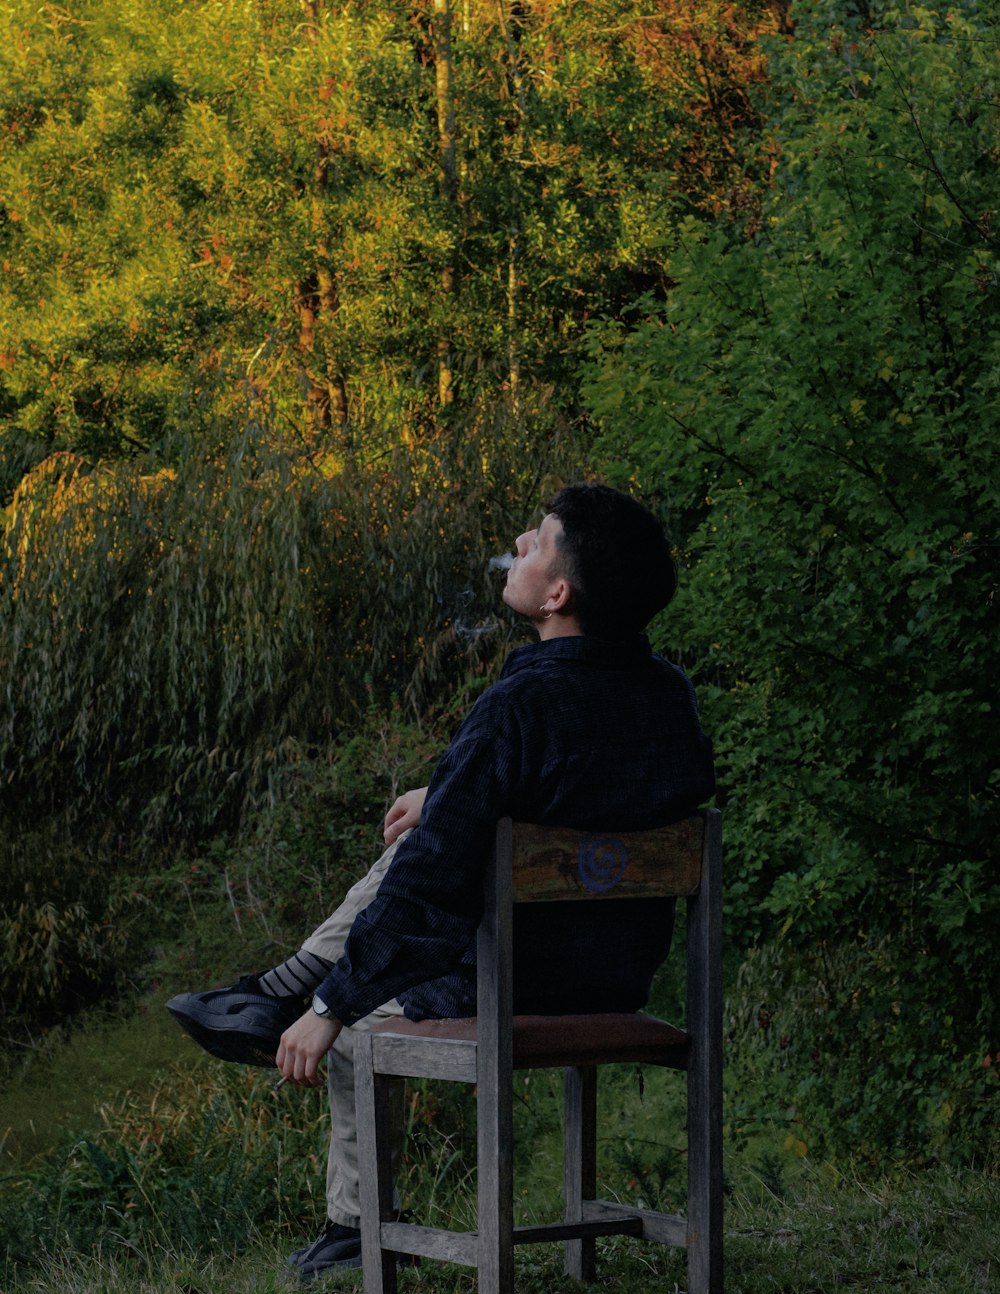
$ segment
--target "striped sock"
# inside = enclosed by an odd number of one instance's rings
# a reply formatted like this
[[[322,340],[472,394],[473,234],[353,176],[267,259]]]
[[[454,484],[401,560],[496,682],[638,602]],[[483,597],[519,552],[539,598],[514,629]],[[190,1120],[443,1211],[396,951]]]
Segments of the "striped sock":
[[[304,997],[312,993],[326,977],[333,963],[301,949],[290,958],[276,967],[257,977],[261,990],[268,995],[280,997],[293,996]]]

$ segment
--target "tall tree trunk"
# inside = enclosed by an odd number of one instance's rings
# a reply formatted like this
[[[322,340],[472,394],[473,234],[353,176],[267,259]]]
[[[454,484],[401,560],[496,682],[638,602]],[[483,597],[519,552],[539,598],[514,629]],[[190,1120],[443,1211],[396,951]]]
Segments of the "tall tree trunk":
[[[458,233],[458,186],[456,152],[456,138],[451,45],[451,0],[434,0],[434,20],[433,29],[439,141],[440,190],[453,232]],[[439,403],[448,405],[453,399],[453,375],[450,337],[442,336],[437,340]],[[446,300],[457,295],[457,248],[453,247],[440,279]]]
[[[312,222],[316,240],[317,265],[296,285],[295,298],[299,321],[299,345],[306,385],[307,422],[311,433],[317,435],[343,424],[347,417],[346,383],[333,356],[320,356],[317,367],[315,350],[317,321],[322,316],[333,317],[339,309],[339,296],[335,278],[330,268],[332,260],[323,232],[326,213],[324,200],[328,184],[329,148],[325,139],[317,140],[316,160],[312,178]],[[315,45],[324,0],[304,0],[307,39]]]
[[[314,433],[329,427],[330,423],[328,396],[324,386],[316,380],[311,364],[315,346],[315,334],[319,305],[318,283],[314,273],[309,273],[299,280],[295,287],[295,302],[299,320],[298,346],[302,360],[302,370],[306,385],[305,389],[307,424],[310,431]]]
[[[519,266],[518,262],[519,240],[518,230],[512,227],[508,233],[507,329],[508,333],[508,382],[511,406],[516,414],[520,404],[520,373],[519,354],[517,342],[517,319]]]
[[[506,11],[506,0],[498,0],[498,13],[505,40],[513,89],[512,99],[516,110],[516,130],[515,153],[517,164],[511,173],[510,184],[511,220],[508,229],[507,338],[508,385],[511,405],[516,413],[520,402],[520,369],[517,330],[520,269],[521,173],[526,161],[527,108],[524,79],[519,57],[519,28],[517,6],[513,6],[514,20],[509,22]]]

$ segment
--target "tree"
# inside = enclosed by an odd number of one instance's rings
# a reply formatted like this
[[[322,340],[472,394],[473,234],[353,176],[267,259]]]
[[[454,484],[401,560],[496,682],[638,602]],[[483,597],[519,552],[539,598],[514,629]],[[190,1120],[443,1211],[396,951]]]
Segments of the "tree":
[[[407,434],[458,420],[482,398],[497,399],[506,387],[556,389],[563,405],[575,404],[575,369],[587,317],[619,311],[643,289],[663,289],[659,252],[679,210],[724,208],[739,148],[721,140],[753,128],[740,77],[761,75],[752,36],[767,14],[736,18],[721,2],[638,11],[629,0],[607,0],[588,6],[465,3],[457,23],[446,0],[423,0],[410,6],[329,6],[318,0],[227,4],[78,0],[41,23],[29,0],[13,0],[1,16],[0,109],[10,126],[0,142],[0,257],[0,409],[5,435],[100,456],[137,453],[192,417],[191,404],[225,389],[212,379],[219,369],[243,371],[280,406],[291,436],[340,462],[354,451],[357,428],[376,421]]]
[[[798,1076],[827,1103],[831,1137],[930,1142],[953,1125],[957,1084],[964,1119],[986,1118],[972,1094],[983,1052],[996,1030],[997,987],[991,945],[1000,906],[996,846],[1000,816],[993,675],[1000,605],[995,559],[1000,539],[1000,492],[995,431],[1000,410],[997,210],[1000,205],[993,30],[967,14],[935,7],[880,8],[846,19],[840,6],[818,4],[798,10],[794,40],[771,48],[770,148],[779,161],[770,195],[728,227],[686,226],[667,270],[677,282],[664,312],[598,346],[588,391],[622,471],[669,500],[687,568],[686,590],[664,638],[678,644],[703,678],[701,695],[718,748],[733,861],[728,885],[731,937],[746,947],[764,932],[804,951],[810,987],[790,1035],[800,1051]],[[757,988],[788,1008],[791,980]],[[927,1055],[926,1019],[934,1009],[933,1057]],[[812,1053],[830,1069],[818,1080]]]

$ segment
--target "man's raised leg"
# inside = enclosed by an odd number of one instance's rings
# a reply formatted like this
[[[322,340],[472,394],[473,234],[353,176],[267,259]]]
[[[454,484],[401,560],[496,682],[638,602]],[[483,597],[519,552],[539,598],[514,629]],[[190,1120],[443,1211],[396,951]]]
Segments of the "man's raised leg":
[[[179,994],[166,1003],[167,1009],[196,1042],[218,1059],[273,1068],[281,1036],[308,1008],[310,995],[324,979],[329,967],[340,958],[354,919],[372,901],[402,839],[409,833],[405,831],[377,860],[366,875],[352,886],[337,909],[304,941],[299,952],[285,962],[265,972],[243,976],[236,984],[210,991]]]

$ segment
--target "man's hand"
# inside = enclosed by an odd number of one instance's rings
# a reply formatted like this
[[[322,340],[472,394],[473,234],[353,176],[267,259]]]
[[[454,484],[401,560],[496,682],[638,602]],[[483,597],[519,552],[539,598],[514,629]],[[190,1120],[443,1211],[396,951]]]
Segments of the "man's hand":
[[[331,1016],[320,1016],[310,1009],[282,1034],[276,1058],[277,1067],[285,1079],[298,1085],[314,1087],[321,1085],[323,1079],[317,1072],[320,1061],[333,1045],[342,1029],[342,1023]]]
[[[427,791],[427,787],[409,791],[398,797],[390,808],[384,820],[384,840],[387,845],[393,844],[404,831],[419,825],[422,810]]]

